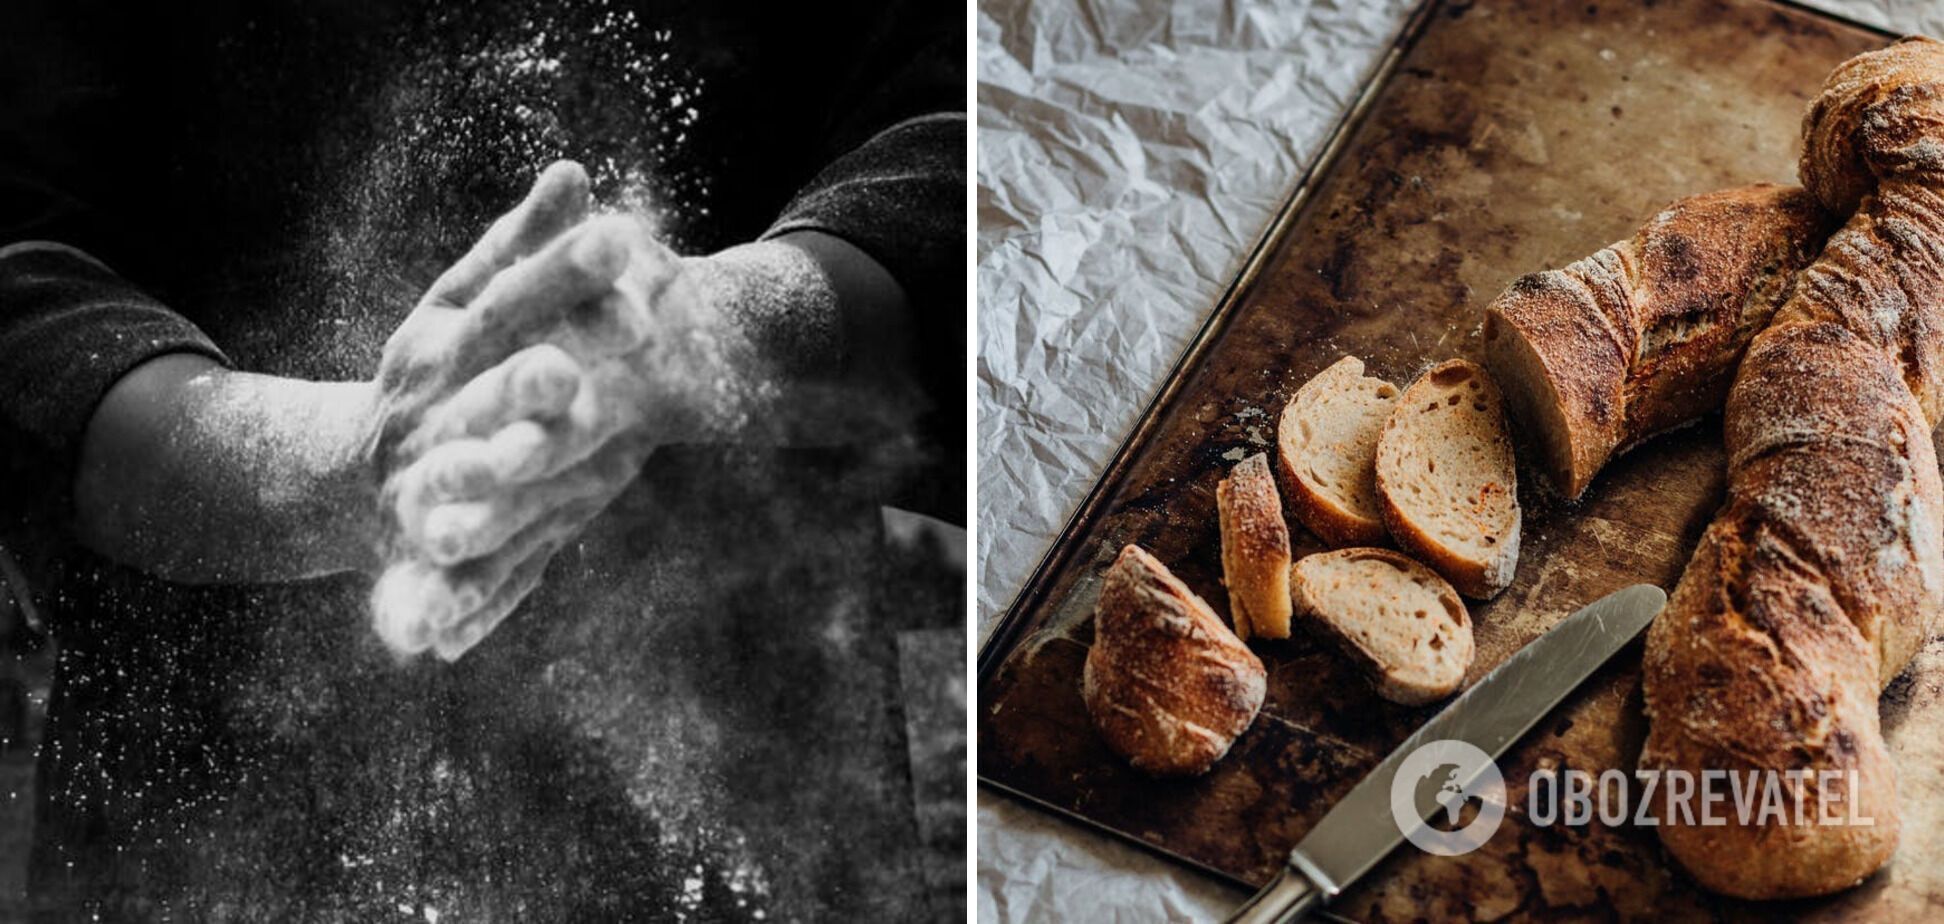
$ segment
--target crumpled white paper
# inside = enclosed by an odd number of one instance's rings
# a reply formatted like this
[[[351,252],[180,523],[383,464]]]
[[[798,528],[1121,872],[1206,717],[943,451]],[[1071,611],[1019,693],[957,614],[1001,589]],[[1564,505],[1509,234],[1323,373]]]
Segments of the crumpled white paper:
[[[1155,391],[1416,4],[1410,0],[1230,0],[1216,4],[1156,0],[982,0],[978,17],[979,593],[982,638],[1018,591]],[[978,902],[981,921],[1186,921],[1219,918],[1244,896],[1226,885],[981,789],[978,808]],[[1924,0],[1812,0],[1813,6],[1890,29],[1944,36],[1944,5]]]
[[[1414,0],[1340,4],[1297,0],[1279,2],[1173,3],[1166,0],[986,0],[979,12],[979,395],[980,613],[986,618],[1004,608],[1147,403],[1199,324],[1403,22]]]

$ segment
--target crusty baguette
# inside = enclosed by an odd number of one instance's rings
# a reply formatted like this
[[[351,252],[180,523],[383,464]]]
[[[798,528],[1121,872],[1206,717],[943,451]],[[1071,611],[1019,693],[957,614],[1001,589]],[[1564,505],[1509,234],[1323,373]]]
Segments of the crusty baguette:
[[[1332,547],[1381,544],[1387,540],[1374,483],[1374,458],[1379,432],[1398,396],[1398,389],[1388,382],[1364,375],[1364,364],[1356,357],[1346,355],[1301,386],[1282,412],[1278,426],[1278,461],[1293,513],[1306,528]]]
[[[1483,330],[1486,362],[1505,394],[1510,414],[1531,437],[1543,471],[1561,495],[1576,499],[1609,459],[1653,435],[1680,426],[1718,409],[1749,339],[1765,326],[1791,290],[1796,273],[1813,259],[1834,224],[1812,195],[1799,188],[1761,184],[1689,197],[1669,205],[1636,233],[1564,268],[1526,275],[1514,281],[1488,308]]]
[[[1751,899],[1815,895],[1846,888],[1878,868],[1896,847],[1898,827],[1893,766],[1878,729],[1878,685],[1901,669],[1939,605],[1944,573],[1937,547],[1938,477],[1927,426],[1888,358],[1835,324],[1791,324],[1765,330],[1748,352],[1725,413],[1731,460],[1729,501],[1704,534],[1668,605],[1649,632],[1643,684],[1651,728],[1641,759],[1643,766],[1691,773],[1805,770],[1855,773],[1858,786],[1830,811],[1872,818],[1870,826],[1742,825],[1711,827],[1667,823],[1657,830],[1670,851],[1704,886]],[[1818,815],[1813,793],[1804,801],[1807,818]]]
[[[1158,776],[1196,775],[1208,771],[1252,722],[1266,694],[1266,675],[1262,664],[1206,604],[1162,564],[1136,545],[1127,545],[1106,574],[1096,610],[1095,637],[1083,670],[1083,699],[1095,725],[1110,748],[1140,770]]]
[[[1908,40],[1841,64],[1808,111],[1801,179],[1831,209],[1858,209],[1795,284],[1790,299],[1749,346],[1724,409],[1724,437],[1729,456],[1729,494],[1648,636],[1643,686],[1650,724],[1641,765],[1699,775],[1708,770],[1854,774],[1825,810],[1817,786],[1793,795],[1781,821],[1758,818],[1708,827],[1665,818],[1656,829],[1669,852],[1708,889],[1755,899],[1818,895],[1849,887],[1881,868],[1895,850],[1899,829],[1894,766],[1878,725],[1877,691],[1905,667],[1944,609],[1944,557],[1938,546],[1944,495],[1930,438],[1940,411],[1938,351],[1944,350],[1944,44]],[[1868,817],[1871,825],[1821,823],[1823,811],[1840,818]],[[1809,823],[1793,824],[1799,805]]]
[[[1292,603],[1289,582],[1291,557],[1290,539],[1279,494],[1265,454],[1258,453],[1239,462],[1218,485],[1217,497],[1224,577],[1229,595],[1231,616],[1238,636],[1245,641],[1252,634],[1271,639],[1289,638]]]
[[[1403,392],[1383,426],[1376,451],[1375,477],[1384,523],[1399,547],[1432,567],[1464,595],[1486,600],[1510,585],[1515,572],[1519,546],[1521,513],[1517,498],[1516,471],[1500,395],[1486,370],[1466,360],[1451,360],[1427,370]]]
[[[1377,548],[1352,548],[1305,556],[1292,568],[1293,597],[1307,624],[1318,628],[1364,671],[1381,697],[1405,705],[1421,705],[1451,694],[1462,683],[1475,651],[1467,609],[1451,586],[1428,567],[1398,553]]]

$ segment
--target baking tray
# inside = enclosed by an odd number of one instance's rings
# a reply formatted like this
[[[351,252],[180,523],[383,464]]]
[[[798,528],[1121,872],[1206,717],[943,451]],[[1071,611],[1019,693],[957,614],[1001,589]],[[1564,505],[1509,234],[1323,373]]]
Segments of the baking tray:
[[[1892,36],[1852,22],[1774,0],[1549,3],[1536,0],[1444,0],[1419,7],[1111,463],[979,653],[978,765],[981,783],[1247,887],[1264,882],[1321,814],[1437,707],[1404,708],[1377,700],[1339,659],[1307,637],[1253,645],[1270,672],[1263,714],[1208,776],[1157,782],[1130,770],[1098,741],[1079,699],[1079,681],[1100,573],[1124,542],[1149,548],[1224,615],[1214,485],[1237,459],[1273,448],[1276,415],[1295,387],[1347,352],[1400,386],[1425,366],[1457,355],[1479,360],[1482,308],[1518,274],[1565,264],[1626,235],[1675,197],[1752,182],[1793,182],[1801,110],[1833,65]],[[1944,905],[1944,778],[1944,646],[1934,641],[1884,697],[1884,726],[1900,768],[1905,841],[1892,867],[1851,892],[1812,902],[1752,905],[1708,895],[1676,869],[1644,827],[1535,827],[1524,817],[1525,781],[1535,767],[1633,768],[1645,730],[1640,708],[1638,643],[1620,655],[1502,760],[1513,806],[1502,829],[1477,853],[1441,859],[1404,848],[1332,906],[1339,915],[1372,920],[1454,916],[1747,918],[1775,916],[1911,918]],[[1581,604],[1635,581],[1672,586],[1724,490],[1718,419],[1652,441],[1613,464],[1570,509],[1521,480],[1525,536],[1517,581],[1497,600],[1473,607],[1477,647],[1470,683]],[[1298,556],[1323,546],[1296,528]]]

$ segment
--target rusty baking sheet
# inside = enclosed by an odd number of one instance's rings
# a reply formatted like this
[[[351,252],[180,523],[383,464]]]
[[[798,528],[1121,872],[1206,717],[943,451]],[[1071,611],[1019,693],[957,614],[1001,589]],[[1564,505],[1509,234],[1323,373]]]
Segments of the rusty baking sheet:
[[[1377,699],[1340,661],[1305,637],[1254,645],[1271,673],[1262,715],[1211,774],[1191,781],[1150,781],[1111,756],[1093,732],[1078,694],[1098,576],[1123,542],[1142,543],[1223,613],[1214,486],[1234,460],[1273,447],[1276,416],[1294,388],[1346,352],[1400,385],[1430,363],[1458,355],[1479,360],[1481,310],[1517,274],[1565,264],[1626,235],[1675,197],[1758,181],[1793,182],[1801,111],[1834,64],[1889,37],[1849,22],[1768,0],[1555,3],[1536,0],[1446,0],[1419,10],[1309,176],[1296,191],[1132,435],[981,653],[978,734],[982,782],[1245,885],[1265,882],[1294,843],[1369,767],[1437,708],[1401,708]],[[1905,839],[1893,866],[1856,889],[1821,901],[1749,906],[1706,894],[1669,863],[1649,828],[1538,828],[1524,818],[1525,782],[1534,767],[1632,768],[1644,736],[1636,642],[1502,760],[1514,805],[1504,827],[1482,851],[1452,859],[1401,850],[1332,908],[1355,919],[1480,916],[1917,918],[1944,906],[1944,713],[1934,707],[1944,683],[1944,645],[1935,640],[1885,696],[1884,725],[1900,769]],[[1609,466],[1579,505],[1566,509],[1523,482],[1525,547],[1515,584],[1493,603],[1475,606],[1477,678],[1581,604],[1635,581],[1671,586],[1724,490],[1717,419],[1656,440]],[[1299,555],[1322,547],[1296,528]]]

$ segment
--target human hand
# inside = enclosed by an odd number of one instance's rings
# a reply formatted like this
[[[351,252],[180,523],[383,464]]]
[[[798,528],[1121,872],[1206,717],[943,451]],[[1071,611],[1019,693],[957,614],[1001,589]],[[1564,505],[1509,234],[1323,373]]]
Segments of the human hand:
[[[575,165],[558,163],[544,172],[526,201],[495,224],[469,254],[439,279],[387,344],[377,381],[378,405],[370,454],[381,486],[380,551],[385,567],[373,594],[374,626],[389,646],[403,655],[431,649],[451,661],[478,643],[532,590],[553,554],[629,483],[653,445],[645,430],[644,383],[632,366],[613,358],[641,349],[654,303],[674,285],[679,262],[633,219],[610,215],[588,220],[586,175]]]
[[[615,214],[579,221],[586,211],[584,174],[557,166],[541,179],[527,202],[506,217],[429,294],[423,323],[409,319],[394,340],[398,386],[397,472],[386,480],[386,511],[397,532],[374,595],[377,631],[394,650],[410,655],[429,649],[452,661],[483,639],[533,590],[554,554],[626,487],[655,445],[696,440],[846,441],[859,430],[883,429],[881,400],[858,404],[855,382],[803,387],[839,365],[839,327],[830,279],[805,247],[775,241],[744,245],[707,257],[679,258],[640,220]],[[797,402],[784,414],[778,400],[781,382],[792,381]],[[787,431],[799,419],[811,436]]]

